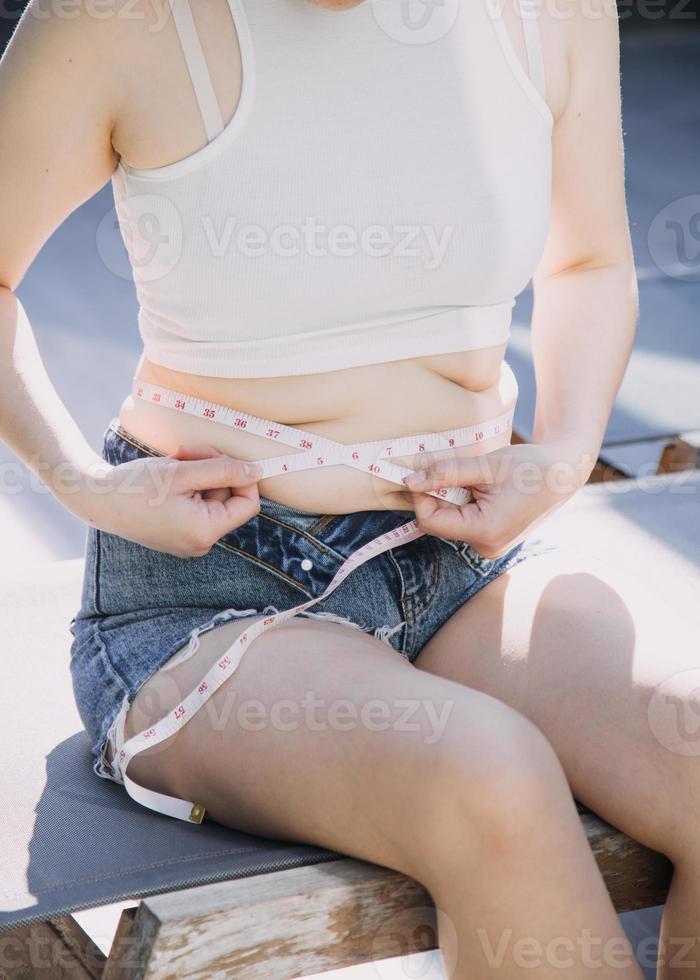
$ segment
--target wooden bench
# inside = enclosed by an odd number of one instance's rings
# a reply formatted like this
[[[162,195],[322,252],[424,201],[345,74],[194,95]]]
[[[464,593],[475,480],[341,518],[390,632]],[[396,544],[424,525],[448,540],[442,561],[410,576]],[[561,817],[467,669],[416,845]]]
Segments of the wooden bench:
[[[429,896],[418,883],[389,869],[331,854],[320,863],[206,883],[195,887],[163,889],[154,871],[150,896],[142,892],[139,907],[123,910],[108,958],[103,954],[69,912],[51,916],[45,920],[0,926],[0,976],[4,980],[3,971],[14,980],[51,976],[60,980],[103,980],[236,977],[240,980],[287,980],[331,969],[424,950],[435,945],[434,910]],[[645,576],[682,606],[684,612],[695,619],[700,572],[700,470],[634,480],[589,485],[550,517],[537,534],[544,540],[609,558],[633,571],[645,560]],[[666,857],[645,848],[579,805],[580,814],[590,845],[618,913],[664,903],[672,869]],[[115,888],[111,901],[125,896],[123,890]],[[50,975],[40,963],[52,962]],[[0,628],[4,609],[0,600]],[[8,955],[13,969],[7,971]]]
[[[70,915],[22,928],[27,950],[41,943],[53,947],[54,962],[66,956],[72,971],[54,975],[61,980],[163,980],[174,977],[203,978],[234,977],[238,980],[288,980],[333,969],[423,951],[436,945],[434,906],[429,895],[417,882],[396,872],[351,858],[318,865],[211,884],[142,899],[138,908],[123,911],[108,960]],[[618,913],[664,904],[672,867],[664,857],[643,847],[581,807],[581,821]],[[34,980],[34,972],[12,973],[13,980]]]

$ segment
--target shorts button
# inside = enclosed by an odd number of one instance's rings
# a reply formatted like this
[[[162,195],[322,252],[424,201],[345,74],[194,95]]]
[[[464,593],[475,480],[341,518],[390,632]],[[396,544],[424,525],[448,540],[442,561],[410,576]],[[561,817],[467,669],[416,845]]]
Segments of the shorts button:
[[[313,566],[313,562],[310,559],[306,558],[301,561],[301,568],[305,571],[311,570]]]

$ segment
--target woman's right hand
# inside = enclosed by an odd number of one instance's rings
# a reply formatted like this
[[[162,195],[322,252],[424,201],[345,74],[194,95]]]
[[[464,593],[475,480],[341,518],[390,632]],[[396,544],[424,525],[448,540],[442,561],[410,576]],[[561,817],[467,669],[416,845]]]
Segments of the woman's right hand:
[[[259,512],[260,504],[257,482],[263,473],[259,465],[231,457],[207,445],[181,446],[173,456],[139,458],[104,469],[92,486],[84,517],[97,527],[155,550],[181,557],[200,557],[206,555],[219,538],[243,524]]]

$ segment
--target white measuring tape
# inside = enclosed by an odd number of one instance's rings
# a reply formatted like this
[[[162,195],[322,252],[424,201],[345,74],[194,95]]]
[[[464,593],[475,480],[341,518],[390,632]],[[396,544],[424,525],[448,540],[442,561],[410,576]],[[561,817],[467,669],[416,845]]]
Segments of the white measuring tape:
[[[138,380],[131,393],[138,399],[245,431],[302,451],[255,461],[262,469],[262,478],[284,473],[343,464],[402,485],[404,480],[413,470],[391,462],[393,457],[478,444],[511,430],[513,409],[491,420],[456,429],[355,444],[342,444],[304,430],[250,415],[217,403],[204,400]],[[424,534],[414,519],[375,538],[351,554],[340,567],[323,593],[287,610],[259,619],[243,632],[186,697],[157,723],[129,738],[118,751],[118,762],[125,787],[132,798],[150,809],[190,822],[201,823],[206,809],[198,802],[186,801],[141,787],[126,775],[128,764],[135,755],[173,735],[184,726],[236,669],[245,651],[258,636],[290,619],[331,594],[352,571],[375,556],[420,537]],[[429,494],[461,505],[470,500],[472,493],[462,488],[441,488]]]

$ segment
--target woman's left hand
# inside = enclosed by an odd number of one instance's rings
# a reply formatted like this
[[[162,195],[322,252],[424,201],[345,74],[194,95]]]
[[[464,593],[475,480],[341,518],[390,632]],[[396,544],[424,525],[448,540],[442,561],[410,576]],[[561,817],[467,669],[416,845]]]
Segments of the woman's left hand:
[[[421,458],[422,469],[408,477],[405,483],[411,495],[415,515],[421,529],[429,534],[468,542],[482,557],[495,558],[504,554],[527,536],[528,532],[550,512],[563,504],[586,482],[598,454],[584,453],[567,443],[521,443],[507,446],[478,456],[460,456],[458,449],[443,459],[434,454]],[[467,504],[457,505],[427,494],[444,487],[461,487],[470,490],[473,498]]]

